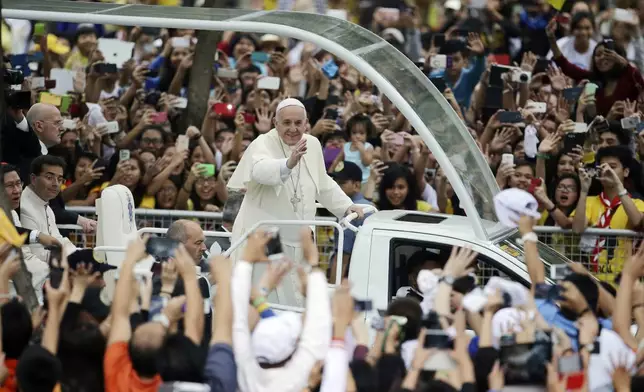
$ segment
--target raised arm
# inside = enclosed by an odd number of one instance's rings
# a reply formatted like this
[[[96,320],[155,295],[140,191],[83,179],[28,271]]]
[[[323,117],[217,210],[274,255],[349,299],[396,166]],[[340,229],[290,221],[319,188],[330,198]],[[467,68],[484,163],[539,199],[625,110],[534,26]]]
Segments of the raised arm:
[[[196,269],[192,258],[187,252],[184,246],[181,245],[177,248],[175,260],[178,272],[184,283],[186,302],[186,310],[184,320],[184,326],[185,328],[184,335],[192,341],[195,345],[200,346],[203,336],[204,321],[203,298],[197,280]]]

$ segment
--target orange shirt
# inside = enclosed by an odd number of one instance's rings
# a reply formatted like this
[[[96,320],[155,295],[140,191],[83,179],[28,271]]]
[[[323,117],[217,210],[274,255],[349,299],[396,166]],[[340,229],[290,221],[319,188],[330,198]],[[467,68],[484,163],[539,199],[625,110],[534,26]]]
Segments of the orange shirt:
[[[17,390],[16,367],[17,369],[18,359],[5,359],[5,365],[8,371],[7,377],[4,382],[0,388],[0,392],[16,392]]]
[[[163,379],[157,374],[152,381],[143,381],[136,373],[133,369],[131,361],[129,357],[127,342],[118,342],[112,344],[107,348],[104,359],[105,392],[156,392],[161,384]]]

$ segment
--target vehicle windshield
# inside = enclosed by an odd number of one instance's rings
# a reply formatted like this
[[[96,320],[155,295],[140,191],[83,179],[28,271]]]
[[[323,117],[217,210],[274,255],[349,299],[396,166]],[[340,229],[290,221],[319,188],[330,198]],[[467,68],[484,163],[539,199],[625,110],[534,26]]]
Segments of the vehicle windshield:
[[[525,263],[524,250],[523,244],[520,242],[521,236],[517,229],[508,236],[496,244],[500,249]],[[564,264],[570,262],[570,260],[547,245],[539,241],[537,244],[539,255],[548,270],[546,275],[549,275],[549,268],[551,265]]]

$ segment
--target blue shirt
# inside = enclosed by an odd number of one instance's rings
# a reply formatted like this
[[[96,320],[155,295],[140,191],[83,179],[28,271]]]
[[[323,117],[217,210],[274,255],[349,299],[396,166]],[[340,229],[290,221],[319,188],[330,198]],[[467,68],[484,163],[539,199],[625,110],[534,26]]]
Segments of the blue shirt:
[[[343,253],[347,254],[351,254],[354,244],[356,236],[356,233],[349,229],[345,229],[344,234]],[[354,204],[362,204],[373,205],[373,203],[364,198],[364,196],[360,193],[358,193],[351,198]],[[357,227],[361,226],[365,219],[358,219],[352,222],[352,224]],[[339,234],[335,230],[334,238],[336,246],[335,250],[337,254],[337,247]]]
[[[578,350],[578,330],[574,322],[566,318],[562,315],[558,306],[552,302],[542,299],[535,299],[535,303],[538,310],[545,321],[550,325],[559,328],[565,332],[571,338],[572,347],[575,351]],[[612,329],[612,321],[608,319],[597,318],[602,328]]]
[[[436,70],[430,73],[429,78],[444,78],[447,87],[451,89],[457,101],[462,108],[467,109],[469,106],[475,87],[478,83],[486,67],[486,61],[484,56],[472,56],[469,67],[462,69],[460,76],[456,83],[452,85],[448,78],[445,77],[445,69]]]

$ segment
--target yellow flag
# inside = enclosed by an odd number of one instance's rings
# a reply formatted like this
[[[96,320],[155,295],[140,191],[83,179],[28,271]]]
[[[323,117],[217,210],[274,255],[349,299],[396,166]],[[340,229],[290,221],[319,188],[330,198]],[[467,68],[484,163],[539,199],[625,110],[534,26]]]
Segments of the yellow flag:
[[[6,242],[12,245],[12,246],[19,247],[23,245],[27,236],[27,233],[22,234],[18,234],[17,230],[13,224],[6,215],[3,210],[0,209],[0,239],[2,242]]]
[[[548,0],[547,2],[554,8],[558,11],[561,11],[562,8],[566,1],[567,0]]]

